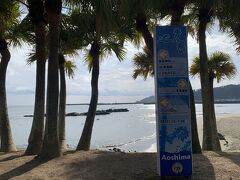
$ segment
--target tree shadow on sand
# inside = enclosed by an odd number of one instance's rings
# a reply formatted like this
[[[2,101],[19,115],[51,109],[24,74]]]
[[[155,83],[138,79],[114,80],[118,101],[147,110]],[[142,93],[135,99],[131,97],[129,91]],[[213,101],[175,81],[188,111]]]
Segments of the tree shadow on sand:
[[[0,175],[0,179],[10,179],[14,177],[19,176],[29,171],[30,171],[40,165],[45,163],[50,160],[42,160],[36,157],[35,158],[28,162],[18,167],[7,172]],[[11,160],[10,158],[9,160]]]
[[[10,156],[2,159],[0,159],[0,162],[8,161],[22,157],[24,155],[19,154],[17,155]]]
[[[240,167],[240,152],[227,152],[229,153],[224,152],[220,152],[218,153],[221,157],[222,155],[225,159],[226,158],[230,160],[234,163]]]
[[[143,179],[147,179],[151,180],[158,179],[191,179],[186,177],[182,178],[162,178],[157,175],[157,164],[156,153],[124,153],[104,152],[98,151],[93,153],[94,158],[80,159],[70,163],[66,166],[65,170],[65,174],[67,174],[69,179],[81,178],[82,179],[134,179],[138,180]],[[201,154],[197,154],[199,155],[194,155],[193,162],[193,174],[192,179],[203,179],[207,178],[212,180],[216,179],[214,170],[213,166],[207,157]]]
[[[197,155],[193,155],[193,179],[200,179],[198,180],[204,179],[208,179],[215,180],[216,178],[216,176],[213,165],[212,164],[206,155],[202,154],[195,154]]]

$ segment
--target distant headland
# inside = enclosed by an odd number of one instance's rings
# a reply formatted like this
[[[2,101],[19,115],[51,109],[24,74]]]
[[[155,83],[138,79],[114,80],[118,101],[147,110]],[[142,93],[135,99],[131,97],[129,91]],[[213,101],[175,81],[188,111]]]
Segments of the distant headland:
[[[214,95],[215,103],[223,104],[230,103],[240,103],[240,84],[236,85],[230,84],[232,85],[228,85],[214,88]],[[136,102],[136,103],[145,104],[154,104],[155,102],[155,96],[150,96],[141,100]],[[199,89],[194,91],[195,103],[202,103],[201,96],[201,90]]]

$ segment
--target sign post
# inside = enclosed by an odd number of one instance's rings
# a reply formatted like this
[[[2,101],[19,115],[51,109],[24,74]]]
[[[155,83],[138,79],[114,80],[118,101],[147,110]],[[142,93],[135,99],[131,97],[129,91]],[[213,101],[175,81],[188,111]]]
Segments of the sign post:
[[[156,108],[157,141],[158,159],[158,172],[160,176],[191,176],[192,172],[192,145],[191,141],[190,114],[189,91],[188,65],[187,44],[187,34],[185,26],[157,26],[155,30],[154,44],[155,52],[154,50],[155,60],[155,86]]]

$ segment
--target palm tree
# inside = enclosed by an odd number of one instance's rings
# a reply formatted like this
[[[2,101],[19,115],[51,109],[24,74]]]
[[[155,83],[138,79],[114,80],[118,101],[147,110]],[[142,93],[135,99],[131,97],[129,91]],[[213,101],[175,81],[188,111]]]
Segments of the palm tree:
[[[59,145],[61,149],[61,151],[65,151],[67,147],[66,143],[65,130],[65,121],[66,103],[66,87],[65,70],[64,66],[65,62],[65,58],[63,54],[59,53],[59,66],[60,84],[60,88],[59,105],[59,127],[58,125],[59,131]]]
[[[60,28],[60,40],[59,61],[59,66],[60,84],[59,105],[59,123],[58,127],[59,131],[59,144],[60,148],[62,151],[66,151],[67,149],[66,139],[65,134],[65,123],[66,101],[66,81],[65,72],[69,78],[73,78],[76,67],[72,61],[67,61],[65,57],[66,56],[70,56],[75,57],[73,56],[78,55],[77,50],[81,48],[82,47],[81,38],[83,38],[79,36],[73,32],[73,28],[71,24],[71,17],[65,14],[62,14],[61,24]]]
[[[42,158],[52,158],[56,157],[61,156],[62,153],[59,145],[58,122],[58,115],[59,81],[59,72],[58,74],[59,64],[58,58],[59,50],[59,42],[60,22],[62,6],[62,1],[60,0],[50,1],[52,0],[46,0],[45,5],[49,26],[49,54],[48,65],[47,88],[47,92],[46,115],[46,123],[44,137],[43,146],[39,156]]]
[[[7,152],[16,151],[16,148],[13,142],[10,124],[9,122],[7,106],[6,91],[5,83],[6,77],[7,66],[11,56],[9,51],[8,48],[7,43],[5,39],[0,39],[0,53],[2,57],[1,56],[0,71],[0,109],[1,131],[0,129],[1,135],[1,144],[0,151]]]
[[[71,61],[66,61],[66,60],[63,54],[60,53],[59,56],[59,67],[60,83],[60,87],[59,106],[59,127],[58,125],[59,131],[59,144],[61,151],[66,151],[67,147],[65,133],[65,121],[66,103],[66,82],[65,73],[69,76],[67,77],[73,78],[74,74],[74,69],[75,71],[76,67]]]
[[[99,64],[100,48],[100,44],[97,40],[93,40],[95,41],[91,44],[91,48],[89,52],[89,60],[92,61],[92,70],[91,89],[92,89],[91,94],[91,98],[89,108],[88,110],[86,119],[82,134],[78,144],[76,150],[88,150],[90,149],[90,145],[94,120],[97,107],[98,99],[98,88],[99,68]],[[97,38],[98,40],[100,39],[98,38]]]
[[[99,70],[100,58],[107,54],[114,52],[118,58],[118,59],[122,60],[124,58],[123,43],[123,33],[117,29],[119,24],[120,26],[123,21],[120,24],[118,17],[116,13],[118,7],[116,6],[115,1],[109,0],[98,0],[96,1],[90,0],[86,1],[79,1],[75,6],[79,7],[72,11],[71,15],[72,19],[72,24],[79,37],[82,37],[82,45],[86,47],[90,44],[90,48],[86,56],[86,62],[88,63],[89,69],[92,74],[91,83],[91,97],[86,119],[82,134],[77,147],[77,150],[89,150],[90,146],[91,138],[95,115],[97,107],[98,99],[98,86]]]
[[[36,83],[35,98],[34,113],[31,131],[28,141],[28,146],[25,152],[26,155],[30,155],[39,154],[42,147],[44,130],[44,119],[45,97],[45,74],[46,52],[46,21],[44,15],[44,5],[42,0],[28,0],[29,10],[29,15],[31,22],[32,23],[34,27],[35,37],[35,57],[37,62],[36,67]]]
[[[218,83],[223,79],[226,78],[230,79],[234,77],[235,76],[237,71],[235,66],[231,60],[231,58],[228,54],[221,52],[217,51],[217,52],[212,53],[208,59],[208,70],[209,78],[208,76],[209,82],[209,86],[211,98],[211,103],[210,105],[214,112],[214,117],[215,117],[214,98],[213,85],[214,79],[216,79]],[[193,64],[191,65],[190,72],[192,76],[195,76],[200,74],[200,59],[199,57],[195,57],[193,60]]]
[[[98,86],[99,66],[99,57],[102,56],[103,58],[106,53],[110,53],[111,55],[112,51],[113,51],[119,60],[122,61],[124,58],[125,51],[123,51],[123,45],[121,42],[119,43],[117,38],[115,37],[110,37],[112,36],[107,37],[105,36],[104,40],[105,40],[104,44],[102,41],[101,46],[99,46],[93,42],[93,43],[90,50],[86,60],[88,61],[89,66],[89,70],[92,71],[92,76],[91,83],[92,91],[90,103],[85,123],[81,137],[77,147],[77,150],[89,150],[90,146],[92,131],[97,105],[98,93]],[[97,55],[93,54],[97,52]]]
[[[15,151],[16,151],[16,147],[13,141],[10,124],[8,114],[7,102],[6,91],[6,74],[9,61],[10,61],[11,55],[8,48],[8,44],[13,42],[18,44],[18,34],[13,34],[14,29],[18,24],[19,23],[17,18],[18,18],[20,14],[19,12],[19,8],[18,4],[17,4],[12,1],[1,1],[0,4],[0,22],[1,26],[0,31],[0,52],[1,56],[0,67],[0,130],[1,144],[0,151],[6,152]]]
[[[201,91],[202,91],[203,114],[203,142],[202,146],[203,150],[206,150],[221,151],[221,148],[219,140],[217,133],[217,129],[216,120],[214,116],[214,109],[212,109],[211,104],[211,96],[209,87],[210,87],[209,83],[208,66],[207,59],[208,59],[207,55],[206,38],[206,30],[207,26],[211,21],[213,18],[217,8],[220,7],[220,0],[208,1],[200,0],[202,1],[196,1],[195,3],[195,7],[198,13],[197,15],[199,24],[198,31],[199,48],[200,68]]]

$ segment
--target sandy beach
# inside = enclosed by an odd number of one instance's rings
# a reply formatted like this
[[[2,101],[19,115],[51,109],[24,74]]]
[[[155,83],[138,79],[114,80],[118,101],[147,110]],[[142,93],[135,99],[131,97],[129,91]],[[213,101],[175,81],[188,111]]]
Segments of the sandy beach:
[[[220,118],[218,122],[217,123],[218,127],[218,131],[225,136],[225,137],[228,142],[228,146],[223,146],[226,148],[223,150],[230,152],[240,152],[240,116],[230,116],[228,117],[224,117]]]
[[[69,151],[62,157],[47,161],[42,161],[34,156],[23,156],[23,151],[5,154],[1,153],[0,156],[0,179],[20,179],[18,180],[27,179],[91,179],[103,180],[112,179],[160,179],[156,173],[156,153],[127,153],[94,150],[86,152],[83,151],[79,152]],[[205,152],[201,155],[193,155],[193,174],[192,179],[201,180],[240,180],[240,116],[234,115],[227,115],[225,116],[217,117],[219,121],[217,121],[219,132],[223,134],[229,143],[227,147],[223,145],[224,152],[219,153],[213,152]],[[150,148],[153,150],[155,148],[154,145]],[[199,129],[201,132],[201,125]]]
[[[160,179],[156,173],[156,153],[119,153],[102,151],[94,150],[96,151],[80,152],[69,152],[62,157],[45,162],[38,159],[34,159],[34,156],[22,156],[22,152],[0,155],[0,179],[13,179],[17,180],[34,179],[45,179],[50,180],[54,179],[77,180],[81,179],[86,180],[111,180],[115,179],[124,180],[132,179],[136,180],[147,179]],[[240,180],[240,153],[223,153],[205,152],[201,155],[193,155],[193,174],[192,179],[201,180]]]
[[[240,114],[227,114],[223,115],[217,115],[217,124],[218,132],[222,134],[228,142],[228,144],[227,145],[225,141],[220,141],[221,143],[222,151],[227,152],[240,152]],[[198,127],[199,131],[200,144],[202,141],[202,123],[201,124],[199,123],[200,127]],[[200,120],[199,122],[202,122],[201,119]]]

